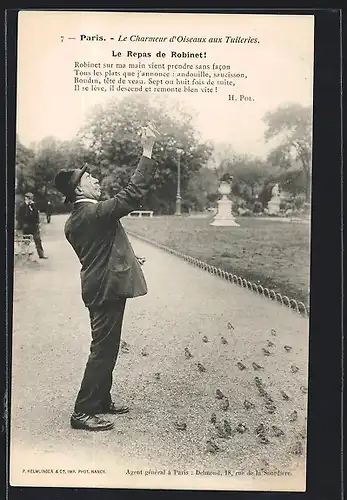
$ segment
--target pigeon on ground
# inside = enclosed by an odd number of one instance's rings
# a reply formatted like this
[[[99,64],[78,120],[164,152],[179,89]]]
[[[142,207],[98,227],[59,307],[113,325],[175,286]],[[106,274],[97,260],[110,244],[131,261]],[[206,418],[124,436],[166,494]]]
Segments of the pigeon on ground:
[[[263,423],[259,423],[261,424],[255,429],[255,432],[259,440],[262,444],[268,444],[269,442],[269,440],[266,435],[266,429]]]
[[[268,393],[266,391],[263,386],[259,386],[258,389],[259,395],[265,398],[269,397],[268,396]]]
[[[188,359],[193,357],[188,348],[189,347],[185,347],[184,351],[185,353],[186,358]]]
[[[232,435],[232,429],[230,424],[228,420],[225,419],[224,422],[224,428],[227,435],[230,436]]]
[[[219,451],[220,449],[215,442],[211,439],[206,441],[206,451],[210,453],[215,453]]]
[[[224,344],[228,344],[228,342],[222,335],[221,339],[221,343]]]
[[[128,353],[129,351],[129,346],[130,348],[129,344],[128,344],[124,341],[122,341],[121,344],[121,351],[124,353]]]
[[[262,423],[260,423],[258,427],[255,429],[255,433],[258,435],[263,434],[265,434],[266,430],[264,424]]]
[[[239,362],[238,361],[237,366],[240,370],[242,370],[246,369],[246,367],[243,363]]]
[[[244,401],[244,406],[247,410],[249,409],[253,409],[255,407],[254,403],[251,402],[247,400]]]
[[[155,379],[159,380],[160,378],[160,373],[158,372],[154,374]]]
[[[269,393],[266,393],[264,396],[264,398],[267,404],[268,403],[273,403],[273,400]]]
[[[208,339],[206,335],[202,337],[203,342],[207,343],[208,341]]]
[[[265,391],[264,397],[265,403],[266,404],[273,404],[273,400],[269,393]]]
[[[262,348],[262,351],[265,356],[270,356],[272,353],[266,349],[264,348]]]
[[[262,370],[263,368],[262,366],[254,362],[252,364],[253,369],[256,371]]]
[[[247,428],[245,424],[243,423],[239,423],[236,428],[236,431],[242,434],[247,430]]]
[[[276,407],[273,402],[268,401],[267,403],[266,401],[265,408],[267,409],[268,413],[274,413],[276,411]]]
[[[177,430],[186,430],[187,426],[186,422],[178,421],[176,423],[175,421],[175,426]]]
[[[303,453],[303,448],[302,441],[296,441],[294,445],[293,446],[292,450],[295,455],[302,455]]]
[[[255,383],[257,387],[258,391],[261,396],[266,396],[267,394],[264,388],[263,382],[262,381],[259,377],[255,377]]]
[[[229,399],[227,398],[223,398],[221,401],[220,406],[222,410],[227,411],[229,407]]]
[[[225,439],[229,438],[229,437],[228,433],[227,433],[224,425],[220,424],[216,424],[217,436],[220,438]]]
[[[216,424],[217,420],[216,414],[214,413],[212,413],[210,421],[212,424]]]
[[[282,390],[280,392],[284,400],[289,401],[287,400],[291,400],[290,399],[289,395]]]
[[[271,329],[271,335],[276,336],[276,330],[275,329]]]
[[[263,387],[264,389],[264,384],[263,380],[259,377],[256,376],[255,378],[255,382],[258,388],[259,387]]]
[[[301,386],[300,389],[303,394],[307,394],[308,390],[307,387],[303,386]]]
[[[285,436],[284,435],[284,431],[278,427],[274,425],[272,427],[273,434],[277,437]]]
[[[234,326],[229,322],[227,326],[228,326],[228,329],[234,329]]]
[[[272,341],[268,340],[267,343],[268,347],[273,347],[275,345]]]
[[[290,367],[292,373],[296,373],[300,370],[299,369],[296,365],[291,365],[291,369]]]
[[[307,439],[306,438],[306,431],[305,429],[299,432],[299,437],[303,440]]]
[[[206,369],[201,363],[197,363],[197,366],[200,372],[205,372],[206,370]]]
[[[294,410],[289,416],[289,421],[291,422],[295,422],[298,418],[298,414],[296,410]]]
[[[261,434],[259,435],[258,436],[258,440],[263,444],[268,444],[269,442],[269,440],[265,435]]]
[[[284,348],[287,352],[290,352],[292,349],[292,347],[288,345],[285,345]]]
[[[141,352],[142,356],[148,356],[148,352],[146,348],[144,347]]]
[[[223,399],[225,396],[218,388],[216,391],[216,398],[219,399]]]

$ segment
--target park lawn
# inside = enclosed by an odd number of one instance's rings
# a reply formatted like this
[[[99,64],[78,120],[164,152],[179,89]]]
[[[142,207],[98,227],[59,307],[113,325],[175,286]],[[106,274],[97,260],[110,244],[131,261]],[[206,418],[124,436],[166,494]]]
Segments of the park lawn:
[[[159,216],[151,218],[123,218],[122,223],[125,229],[185,254],[262,285],[282,294],[308,304],[309,300],[310,226],[306,224],[284,222],[246,217],[236,219],[241,227],[219,227],[211,226],[212,218],[202,218],[166,216]]]

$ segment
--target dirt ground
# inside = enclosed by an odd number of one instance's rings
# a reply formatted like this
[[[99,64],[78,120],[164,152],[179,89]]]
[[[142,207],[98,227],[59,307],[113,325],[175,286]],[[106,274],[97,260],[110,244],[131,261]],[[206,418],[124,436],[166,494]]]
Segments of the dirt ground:
[[[128,300],[122,339],[129,344],[129,352],[121,352],[115,369],[114,396],[128,402],[131,411],[126,415],[114,417],[115,427],[111,432],[95,433],[70,429],[69,419],[88,355],[90,338],[88,315],[80,296],[79,263],[63,236],[63,226],[66,216],[54,216],[50,225],[43,224],[43,242],[49,260],[16,265],[14,276],[14,300],[11,421],[11,485],[46,485],[191,489],[264,490],[305,490],[305,475],[308,345],[308,321],[293,311],[206,273],[158,249],[132,238],[135,253],[147,256],[144,268],[149,290],[145,297]],[[225,395],[220,400],[216,395],[217,389]],[[216,423],[211,422],[212,413],[216,415]],[[187,358],[186,347],[192,355]],[[206,370],[200,371],[198,363]]]

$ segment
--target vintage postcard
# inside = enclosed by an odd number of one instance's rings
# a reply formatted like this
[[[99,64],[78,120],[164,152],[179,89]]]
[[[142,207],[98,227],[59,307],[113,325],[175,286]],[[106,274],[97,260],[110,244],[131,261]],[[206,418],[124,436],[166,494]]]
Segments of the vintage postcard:
[[[18,34],[15,255],[11,379],[10,485],[17,486],[265,491],[305,491],[307,430],[312,126],[314,49],[314,16],[300,15],[50,11],[19,11]]]

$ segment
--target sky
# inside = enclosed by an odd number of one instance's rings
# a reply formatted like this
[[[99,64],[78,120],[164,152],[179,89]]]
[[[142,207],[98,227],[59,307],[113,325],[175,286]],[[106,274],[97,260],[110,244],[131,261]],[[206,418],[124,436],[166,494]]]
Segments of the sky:
[[[50,135],[62,140],[72,139],[85,121],[86,115],[94,105],[108,100],[119,93],[105,92],[75,92],[73,83],[75,62],[121,63],[126,62],[153,62],[160,63],[164,60],[154,56],[160,50],[170,55],[172,50],[179,52],[206,52],[207,57],[203,59],[180,59],[167,57],[164,63],[222,64],[230,66],[232,72],[247,74],[247,79],[239,80],[231,92],[228,86],[219,87],[218,93],[177,93],[171,98],[178,99],[198,113],[194,125],[204,139],[219,143],[230,143],[237,152],[259,155],[265,155],[269,147],[263,140],[265,126],[262,119],[265,113],[286,102],[296,102],[305,106],[312,105],[314,52],[314,17],[306,15],[296,16],[277,15],[124,13],[44,11],[22,11],[19,15],[17,104],[17,132],[22,143],[27,146]],[[220,37],[223,43],[191,42],[131,42],[123,39],[132,35],[165,37],[176,36],[199,38]],[[226,36],[256,37],[260,43],[225,43]],[[125,58],[127,50],[152,53],[152,58]],[[227,98],[230,94],[251,96],[252,101],[232,102]],[[105,41],[80,40],[82,34],[88,37],[105,37]],[[121,58],[112,57],[112,51],[123,53]]]

